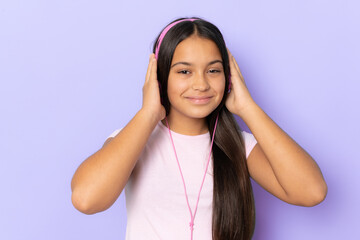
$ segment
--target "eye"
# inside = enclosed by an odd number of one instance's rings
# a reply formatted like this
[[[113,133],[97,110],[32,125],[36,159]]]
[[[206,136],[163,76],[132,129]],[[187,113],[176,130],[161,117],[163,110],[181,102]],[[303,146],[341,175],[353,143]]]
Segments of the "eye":
[[[190,72],[186,70],[182,70],[177,73],[185,74],[188,74]]]
[[[222,72],[220,70],[212,69],[208,71],[211,73],[217,73]]]

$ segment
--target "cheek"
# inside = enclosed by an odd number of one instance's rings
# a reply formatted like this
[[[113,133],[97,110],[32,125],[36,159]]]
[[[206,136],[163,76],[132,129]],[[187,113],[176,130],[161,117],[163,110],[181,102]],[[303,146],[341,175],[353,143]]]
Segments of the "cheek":
[[[172,78],[169,77],[168,82],[168,90],[167,88],[169,99],[175,96],[179,96],[184,92],[185,92],[188,87],[188,83],[185,81],[180,79]]]
[[[221,98],[221,100],[224,94],[225,86],[225,78],[221,78],[223,79],[218,79],[214,80],[212,84],[212,88],[216,91]]]

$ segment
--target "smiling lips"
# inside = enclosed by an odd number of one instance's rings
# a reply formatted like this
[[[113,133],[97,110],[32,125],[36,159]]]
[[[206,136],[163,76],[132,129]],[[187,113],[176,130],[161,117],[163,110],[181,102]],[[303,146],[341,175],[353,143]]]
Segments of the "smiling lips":
[[[186,97],[186,99],[187,99],[191,102],[195,104],[205,104],[209,102],[211,100],[212,96],[201,96],[203,97],[197,96],[189,96],[191,97]]]

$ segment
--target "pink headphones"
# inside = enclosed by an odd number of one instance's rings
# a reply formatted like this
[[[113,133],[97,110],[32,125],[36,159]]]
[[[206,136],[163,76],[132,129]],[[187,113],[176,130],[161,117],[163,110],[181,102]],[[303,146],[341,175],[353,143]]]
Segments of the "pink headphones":
[[[179,169],[182,179],[185,192],[186,199],[188,207],[191,217],[189,224],[191,231],[191,239],[193,239],[194,221],[200,196],[201,189],[202,189],[206,174],[210,160],[215,133],[218,121],[219,113],[216,118],[216,120],[212,138],[210,150],[205,171],[200,189],[198,195],[197,201],[195,209],[194,214],[192,214],[188,199],[185,183],[182,173],[178,158],[176,152],[169,125],[166,116],[165,117],[165,118],[169,133],[173,148],[178,165]],[[184,21],[194,21],[199,19],[189,18],[191,19],[183,19],[172,23],[166,27],[160,35],[157,44],[155,52],[155,56],[157,60],[158,59],[159,49],[164,37],[171,27],[172,27],[178,23]],[[229,81],[228,92],[230,92],[231,86],[231,81],[230,76],[232,75],[229,75]],[[159,86],[160,88],[160,83]]]

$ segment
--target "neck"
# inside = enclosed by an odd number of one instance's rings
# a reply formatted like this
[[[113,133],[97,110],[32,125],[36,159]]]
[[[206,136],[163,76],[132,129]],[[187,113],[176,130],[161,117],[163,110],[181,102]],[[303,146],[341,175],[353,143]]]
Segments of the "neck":
[[[185,118],[173,117],[170,113],[167,117],[167,119],[169,126],[172,131],[180,134],[193,136],[198,135],[204,134],[208,132],[209,132],[208,127],[206,120],[206,118],[196,119],[198,118]],[[163,118],[162,122],[166,127],[166,120],[164,119]]]

